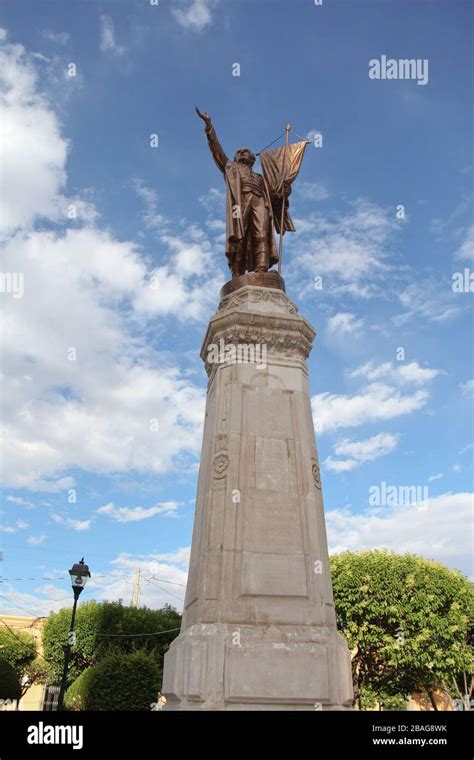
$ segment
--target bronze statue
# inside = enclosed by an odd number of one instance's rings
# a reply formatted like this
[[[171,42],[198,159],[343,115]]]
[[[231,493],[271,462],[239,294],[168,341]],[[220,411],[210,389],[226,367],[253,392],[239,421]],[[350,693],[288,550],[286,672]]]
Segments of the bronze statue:
[[[248,148],[241,148],[235,153],[233,161],[229,159],[220,144],[208,113],[203,113],[196,107],[197,114],[205,123],[205,130],[212,155],[218,167],[224,175],[227,187],[226,214],[226,254],[233,278],[243,274],[247,271],[266,272],[277,262],[281,268],[281,234],[279,253],[276,248],[274,231],[294,231],[295,227],[288,212],[288,197],[291,192],[291,184],[298,173],[306,142],[288,144],[289,124],[286,131],[287,138],[285,147],[259,153],[264,175],[254,172],[255,154]]]

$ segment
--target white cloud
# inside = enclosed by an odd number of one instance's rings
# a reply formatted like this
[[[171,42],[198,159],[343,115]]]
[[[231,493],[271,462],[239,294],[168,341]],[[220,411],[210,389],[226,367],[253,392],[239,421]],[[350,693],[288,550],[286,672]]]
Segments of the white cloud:
[[[30,525],[28,523],[22,520],[17,520],[14,526],[0,525],[0,532],[8,534],[12,534],[19,530],[27,529]]]
[[[2,168],[2,186],[4,190],[0,195],[0,236],[5,236],[20,228],[29,229],[37,220],[46,219],[63,222],[67,219],[68,207],[74,203],[78,220],[93,221],[97,214],[91,205],[79,198],[66,198],[63,193],[66,181],[65,164],[70,143],[60,134],[60,123],[46,96],[39,89],[40,80],[33,59],[20,44],[7,44],[0,47],[0,117],[1,128],[0,151],[0,161]]]
[[[329,197],[329,194],[327,190],[321,183],[309,182],[303,182],[296,183],[296,191],[299,196],[308,201],[320,201]]]
[[[27,500],[22,497],[7,496],[6,501],[19,505],[29,507],[34,506],[33,502]]]
[[[468,573],[472,572],[472,550],[471,537],[473,493],[446,493],[431,499],[427,503],[401,508],[387,508],[385,513],[381,515],[379,508],[368,510],[361,514],[355,514],[347,509],[330,510],[326,515],[330,553],[336,553],[347,550],[356,552],[363,549],[384,548],[400,553],[411,552],[444,563]]]
[[[383,378],[397,383],[406,384],[424,385],[438,376],[446,373],[441,370],[421,367],[417,362],[412,362],[408,364],[403,363],[393,364],[390,361],[376,366],[371,360],[347,374],[353,378],[363,377],[370,381],[375,381]]]
[[[405,310],[392,318],[396,327],[415,322],[421,318],[432,322],[444,322],[457,316],[463,309],[456,294],[452,290],[450,280],[447,287],[445,282],[432,278],[424,278],[418,277],[402,290],[397,291],[398,299]]]
[[[161,553],[152,555],[152,559],[156,560],[169,562],[178,565],[182,565],[186,568],[188,567],[190,558],[191,547],[187,546],[170,553]]]
[[[4,189],[0,196],[0,234],[5,234],[21,226],[30,225],[36,217],[55,216],[58,211],[58,196],[63,188],[66,178],[64,167],[69,143],[60,135],[58,119],[49,108],[45,100],[36,90],[37,76],[33,65],[29,60],[22,45],[6,45],[0,49],[0,81],[1,87],[0,106],[2,185]]]
[[[46,539],[47,541],[47,536],[44,534],[36,536],[33,536],[35,535],[30,536],[27,540],[28,543],[32,545],[39,545],[45,541]]]
[[[154,507],[146,508],[139,506],[133,508],[123,507],[116,507],[113,503],[109,503],[99,508],[97,511],[100,514],[106,515],[116,521],[124,523],[143,520],[159,514],[166,516],[175,516],[179,505],[177,502],[171,501],[160,503]]]
[[[24,299],[2,298],[4,330],[2,334],[2,394],[5,404],[1,430],[9,444],[3,448],[4,483],[11,487],[57,492],[74,486],[74,478],[65,471],[74,468],[103,473],[130,471],[163,472],[172,467],[176,457],[199,452],[205,394],[150,346],[142,323],[158,314],[177,316],[180,320],[201,319],[215,307],[215,295],[223,279],[213,264],[214,251],[203,232],[192,226],[174,235],[159,238],[168,252],[165,265],[151,269],[137,244],[115,240],[110,232],[91,226],[98,216],[90,205],[78,227],[55,231],[34,229],[33,224],[44,217],[53,223],[68,200],[63,194],[68,141],[60,134],[59,121],[47,100],[38,93],[35,67],[21,46],[2,47],[2,106],[6,114],[10,146],[19,166],[4,161],[4,182],[10,193],[3,193],[5,232],[10,232],[2,253],[4,270],[24,273]],[[17,119],[29,132],[17,140],[15,129]],[[151,286],[151,277],[156,276],[156,288]]]
[[[206,209],[210,213],[215,214],[224,213],[226,195],[223,189],[221,188],[212,187],[205,195],[199,197],[199,201]]]
[[[466,398],[470,399],[474,398],[474,379],[470,379],[464,383],[461,383],[460,385],[462,392],[462,393]]]
[[[89,530],[91,525],[91,520],[76,520],[71,518],[65,517],[56,513],[52,513],[51,516],[54,522],[67,526],[78,532],[81,532]]]
[[[0,27],[0,41],[4,41],[7,37],[8,35],[8,33],[6,29],[2,27]]]
[[[163,230],[167,223],[165,216],[159,213],[157,209],[158,205],[158,194],[155,190],[146,186],[141,178],[135,178],[133,182],[133,186],[137,194],[143,202],[145,207],[145,210],[143,214],[143,221],[147,229],[154,229]]]
[[[63,602],[65,594],[65,589],[56,587],[51,583],[49,583],[35,589],[35,592],[43,595],[48,597],[51,601],[56,602]]]
[[[359,441],[354,441],[345,439],[337,443],[333,448],[335,454],[340,459],[335,459],[330,456],[323,463],[326,468],[333,471],[338,472],[351,470],[366,462],[375,460],[390,453],[396,448],[400,436],[386,433],[381,433],[367,439]]]
[[[217,0],[186,0],[180,8],[172,8],[172,12],[179,24],[184,28],[199,32],[212,23],[212,9],[217,4]]]
[[[455,254],[455,259],[460,260],[474,261],[474,223],[466,230],[464,239],[460,246]]]
[[[357,318],[354,314],[347,312],[340,312],[328,319],[328,332],[333,337],[344,337],[348,335],[352,335],[360,331],[360,330],[363,325],[363,320]]]
[[[446,374],[441,370],[421,367],[417,362],[395,365],[389,362],[376,365],[370,361],[347,373],[348,377],[370,381],[357,395],[321,393],[312,398],[312,405],[316,429],[325,432],[344,427],[353,427],[366,423],[392,419],[399,416],[411,413],[424,407],[429,397],[428,391],[419,389],[409,393],[404,390],[404,386],[411,385],[420,386],[425,385],[441,374]],[[351,465],[341,465],[339,469],[351,469]]]
[[[70,607],[72,603],[70,593],[66,595],[66,590],[54,587],[53,595],[55,599],[50,595],[46,599],[32,594],[18,591],[13,586],[9,585],[2,588],[2,613],[15,615],[22,614],[28,614],[34,617],[47,616],[51,612],[56,612],[63,607]],[[59,591],[63,592],[60,597]]]
[[[100,17],[100,50],[103,52],[112,52],[118,55],[123,55],[125,48],[118,45],[115,38],[115,30],[113,21],[111,17],[103,13]]]
[[[416,361],[408,364],[401,364],[397,368],[401,381],[405,383],[413,383],[417,385],[423,385],[440,375],[446,373],[440,370],[420,367]]]
[[[191,319],[202,320],[215,306],[215,294],[225,282],[219,268],[216,272],[212,264],[214,255],[213,248],[205,236],[200,241],[192,238],[196,236],[191,227],[185,237],[163,234],[160,239],[171,249],[167,264],[155,267],[149,273],[136,294],[134,307],[138,315],[146,315],[171,314],[184,321]]]
[[[165,604],[170,604],[179,610],[183,608],[187,578],[187,569],[189,560],[190,546],[171,553],[142,556],[134,556],[127,554],[121,554],[111,562],[117,573],[133,573],[139,568],[142,574],[140,603],[154,609],[161,607]],[[131,597],[133,583],[120,578],[115,585],[109,586],[101,592],[101,598],[110,600],[121,598],[127,599]],[[129,577],[133,582],[133,576]]]
[[[428,482],[432,482],[436,480],[440,479],[444,477],[444,474],[442,473],[438,473],[433,475],[428,478]]]
[[[301,236],[304,240],[304,253],[298,257],[298,270],[293,275],[299,277],[302,270],[311,276],[324,276],[324,292],[333,293],[348,292],[357,297],[368,298],[379,292],[378,282],[392,270],[388,262],[387,244],[390,236],[397,226],[387,210],[360,198],[352,204],[349,213],[328,216],[313,214],[302,227],[299,219],[294,245],[301,246]]]
[[[51,233],[38,233],[27,239],[13,239],[4,253],[14,272],[20,265],[25,271],[26,295],[19,306],[12,298],[4,304],[4,321],[9,327],[3,337],[3,395],[11,400],[3,415],[3,428],[9,443],[3,455],[4,481],[12,486],[48,490],[60,490],[73,486],[72,478],[63,475],[65,469],[75,467],[95,472],[142,471],[164,472],[181,451],[199,451],[205,393],[183,377],[178,369],[163,365],[130,334],[127,320],[114,307],[118,301],[133,297],[133,289],[145,272],[130,245],[117,243],[107,236],[92,230],[68,231],[66,238],[57,238]],[[200,302],[197,294],[192,304],[195,315],[199,313]],[[76,361],[68,361],[68,349],[75,348]]]
[[[330,431],[343,427],[354,427],[365,423],[391,419],[403,415],[408,414],[425,406],[429,396],[425,390],[419,390],[411,394],[403,394],[398,390],[388,385],[380,383],[371,383],[362,393],[352,396],[341,394],[331,394],[327,392],[318,394],[312,398],[312,405],[316,428],[324,432]]]
[[[42,33],[43,38],[49,41],[63,46],[67,44],[70,38],[70,34],[66,32],[56,32],[49,30],[44,30]]]

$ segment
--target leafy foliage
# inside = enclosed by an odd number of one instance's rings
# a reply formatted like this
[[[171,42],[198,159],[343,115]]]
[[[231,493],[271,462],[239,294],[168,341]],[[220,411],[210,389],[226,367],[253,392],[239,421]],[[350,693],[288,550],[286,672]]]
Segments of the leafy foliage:
[[[13,667],[19,678],[21,687],[21,697],[34,683],[47,683],[49,676],[48,668],[43,658],[37,657],[36,644],[32,636],[22,631],[13,630],[8,627],[3,626],[0,630],[0,655],[4,659]]]
[[[35,684],[46,684],[50,682],[50,669],[43,657],[38,656],[26,666],[23,671],[21,680],[22,692],[22,697],[29,688]]]
[[[362,690],[361,697],[361,710],[368,710],[401,711],[407,710],[408,701],[406,697],[402,695],[388,695],[383,692],[377,694],[368,687],[367,687]]]
[[[36,656],[36,645],[32,636],[21,631],[14,631],[9,628],[4,626],[0,626],[0,652],[2,659],[6,659],[16,671],[21,678],[26,668],[32,663]]]
[[[20,699],[21,693],[21,689],[19,676],[12,664],[2,657],[0,657],[0,699],[5,700],[9,699],[14,700]]]
[[[142,634],[180,629],[181,618],[174,608],[168,605],[158,611],[145,608],[126,607],[119,603],[100,602],[90,601],[78,606],[75,626],[76,642],[72,650],[71,663],[69,671],[69,683],[74,680],[87,668],[114,654],[131,654],[135,652],[143,652],[155,658],[161,674],[164,655],[173,639],[179,634],[178,630],[156,636],[146,636]],[[43,632],[44,655],[50,666],[53,683],[59,684],[61,677],[64,658],[64,646],[67,640],[71,614],[70,609],[63,609],[52,615],[45,621]],[[117,637],[110,634],[122,634]]]
[[[434,708],[433,690],[440,687],[457,696],[459,683],[466,680],[463,675],[472,671],[472,634],[474,603],[473,585],[458,572],[436,563],[410,554],[400,555],[384,551],[366,551],[355,554],[346,552],[331,558],[331,567],[338,626],[348,642],[352,657],[355,698],[360,707],[363,688],[369,687],[380,703],[383,697],[401,695],[406,697],[415,691],[425,690],[431,698]]]
[[[94,710],[131,711],[148,710],[157,697],[161,675],[159,666],[155,658],[142,652],[136,652],[133,654],[108,656],[99,663],[86,669],[69,688],[65,697],[65,705],[67,709],[78,710]]]

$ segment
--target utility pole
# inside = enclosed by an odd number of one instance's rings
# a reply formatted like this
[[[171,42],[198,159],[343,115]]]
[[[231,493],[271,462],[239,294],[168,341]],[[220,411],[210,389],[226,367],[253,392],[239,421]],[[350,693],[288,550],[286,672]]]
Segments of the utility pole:
[[[141,571],[139,567],[135,573],[133,593],[132,599],[131,606],[135,607],[139,607],[139,601],[141,581]]]

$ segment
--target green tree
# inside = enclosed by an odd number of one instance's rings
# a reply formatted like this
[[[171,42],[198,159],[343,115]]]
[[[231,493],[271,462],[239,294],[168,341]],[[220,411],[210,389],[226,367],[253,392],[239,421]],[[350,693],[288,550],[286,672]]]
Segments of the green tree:
[[[435,710],[434,690],[441,688],[453,696],[458,696],[457,692],[466,679],[464,674],[472,672],[472,624],[474,605],[473,585],[461,573],[434,562],[409,554],[400,555],[378,550],[356,553],[345,552],[330,559],[338,627],[346,638],[352,653],[353,680],[356,703],[362,708],[362,691],[368,687],[381,703],[385,697],[400,695],[406,697],[416,691],[426,691]]]
[[[408,702],[406,697],[400,694],[394,695],[388,695],[384,692],[374,693],[368,686],[362,689],[360,701],[360,709],[365,710],[403,711],[407,709]]]
[[[15,670],[19,678],[21,687],[21,698],[31,686],[36,683],[46,683],[49,676],[49,670],[43,658],[37,656],[36,644],[32,636],[22,631],[16,631],[4,624],[0,629],[0,656],[7,661]]]
[[[0,700],[18,700],[21,696],[21,689],[19,676],[12,664],[2,657],[0,657]]]
[[[179,632],[181,618],[174,608],[168,605],[158,611],[145,608],[126,607],[119,603],[89,601],[78,606],[75,626],[76,642],[73,648],[69,673],[69,683],[76,679],[82,671],[113,654],[131,654],[138,651],[151,655],[156,661],[161,673],[164,655],[172,641]],[[52,682],[59,684],[61,677],[64,659],[64,646],[67,640],[71,614],[70,609],[63,609],[47,617],[43,629],[43,641],[44,655],[50,667]],[[158,632],[160,635],[144,635]],[[172,629],[178,629],[168,633]]]
[[[33,661],[37,655],[36,644],[32,636],[22,631],[14,631],[9,627],[0,625],[0,656],[4,659],[8,661],[21,677],[26,669]]]
[[[117,654],[106,657],[98,664],[85,669],[69,688],[65,697],[65,705],[67,709],[100,711],[104,710],[121,711],[129,711],[150,710],[151,704],[155,702],[157,698],[161,677],[160,668],[154,656],[147,655],[143,652],[136,652],[132,654],[121,655]]]
[[[38,656],[27,665],[23,671],[21,678],[21,696],[23,696],[29,688],[35,684],[47,684],[51,679],[50,669],[43,657]]]

